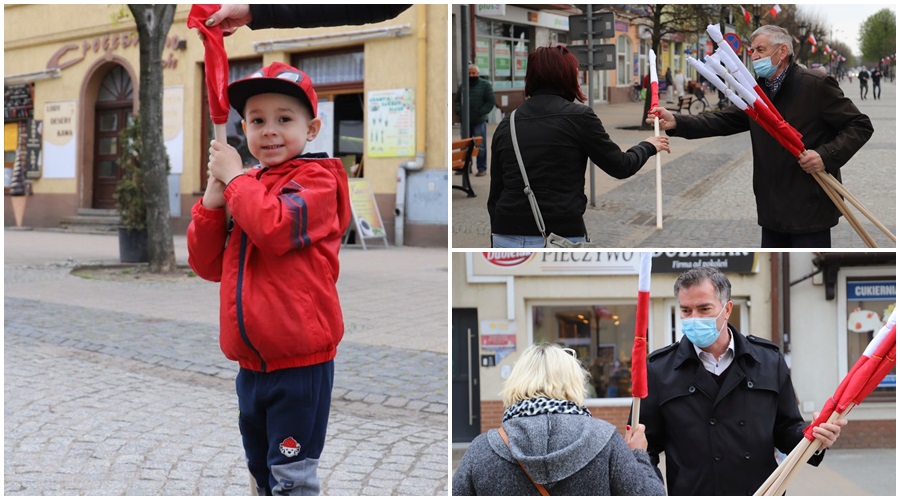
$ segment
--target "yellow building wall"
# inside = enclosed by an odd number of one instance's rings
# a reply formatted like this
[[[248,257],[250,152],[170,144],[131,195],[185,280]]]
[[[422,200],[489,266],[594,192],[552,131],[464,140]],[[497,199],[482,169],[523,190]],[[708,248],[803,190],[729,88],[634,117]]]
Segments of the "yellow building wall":
[[[360,42],[341,42],[302,50],[315,51],[349,45],[365,45],[365,91],[404,88],[415,89],[417,110],[417,150],[426,153],[425,168],[446,168],[448,151],[447,136],[447,51],[448,5],[415,5],[394,19],[380,23],[361,26],[302,29],[268,29],[255,31],[243,28],[224,40],[229,59],[262,58],[264,64],[279,61],[289,63],[294,52],[274,52],[262,54],[255,52],[253,42],[344,33],[360,29],[409,24],[413,30],[411,35]],[[42,121],[46,102],[78,99],[87,71],[100,61],[115,59],[130,65],[135,77],[135,93],[138,89],[139,53],[137,45],[107,50],[103,47],[106,36],[137,34],[126,5],[6,5],[4,9],[5,75],[35,72],[46,68],[53,54],[66,44],[77,44],[78,48],[67,53],[62,60],[71,61],[84,55],[84,59],[64,69],[60,78],[35,82],[34,118]],[[196,193],[200,190],[199,162],[207,147],[200,136],[203,118],[200,114],[203,81],[202,66],[204,49],[195,32],[185,26],[190,5],[179,5],[168,36],[186,40],[185,50],[164,49],[163,59],[174,58],[174,67],[164,68],[164,87],[184,86],[183,128],[184,136],[182,193]],[[397,168],[401,163],[416,159],[412,156],[397,158],[366,158],[365,174],[379,195],[395,195]],[[76,193],[80,179],[38,179],[33,181],[34,193]],[[99,49],[95,52],[93,42],[99,39]],[[39,25],[47,28],[39,30],[33,28]],[[91,45],[83,51],[84,42]]]

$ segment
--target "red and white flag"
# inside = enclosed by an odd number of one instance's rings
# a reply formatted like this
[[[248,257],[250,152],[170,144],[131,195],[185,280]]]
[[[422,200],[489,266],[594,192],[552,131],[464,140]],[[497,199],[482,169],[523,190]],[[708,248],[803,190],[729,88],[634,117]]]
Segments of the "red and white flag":
[[[807,39],[813,46],[817,46],[817,42],[813,34],[811,33],[810,33]]]
[[[817,53],[817,48],[814,44],[811,49],[811,53],[813,54]]]
[[[796,36],[792,36],[795,43],[799,44],[800,42],[800,41]]]
[[[826,44],[824,48],[824,52],[827,54],[831,53],[832,49],[830,48],[829,44]]]
[[[744,18],[747,24],[751,24],[751,17],[750,13],[743,8],[743,6],[741,6],[741,10]]]
[[[770,9],[769,13],[773,16],[771,17],[776,18],[777,14],[781,12],[781,10],[782,10],[778,4],[776,4]]]
[[[651,261],[652,254],[648,252],[641,252],[638,287],[638,297],[635,328],[635,337],[632,355],[632,396],[636,398],[646,398],[648,394],[646,369],[648,321],[649,311],[650,285]]]

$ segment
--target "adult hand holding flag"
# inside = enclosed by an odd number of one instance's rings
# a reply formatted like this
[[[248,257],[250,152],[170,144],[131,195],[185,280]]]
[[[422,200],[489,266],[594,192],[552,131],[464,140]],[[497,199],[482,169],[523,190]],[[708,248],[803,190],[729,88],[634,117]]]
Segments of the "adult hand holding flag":
[[[896,365],[896,310],[891,313],[887,322],[869,344],[863,354],[846,375],[831,398],[827,401],[817,417],[804,431],[804,438],[756,492],[755,496],[775,496],[782,495],[799,466],[807,461],[820,447],[821,441],[813,436],[814,429],[825,422],[830,423],[839,418],[845,418],[850,411],[867,397]]]
[[[227,91],[229,79],[229,69],[227,53],[225,52],[222,28],[218,26],[210,27],[206,26],[206,20],[220,8],[220,4],[193,4],[187,20],[187,26],[198,30],[202,37],[205,51],[204,58],[205,72],[210,116],[215,126],[215,137],[217,141],[226,142],[225,122],[227,122],[230,110],[230,104]]]

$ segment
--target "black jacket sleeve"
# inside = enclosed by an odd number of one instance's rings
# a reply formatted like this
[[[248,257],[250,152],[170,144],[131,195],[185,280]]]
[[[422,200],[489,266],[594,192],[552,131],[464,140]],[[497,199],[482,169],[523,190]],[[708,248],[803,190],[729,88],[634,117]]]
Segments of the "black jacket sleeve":
[[[307,28],[349,25],[359,25],[379,22],[394,18],[407,9],[412,5],[328,5],[318,4],[314,5],[280,4],[255,5],[250,4],[252,20],[248,25],[249,29],[280,28]]]
[[[586,133],[584,146],[590,159],[607,174],[619,179],[627,178],[639,171],[649,158],[657,153],[655,146],[648,142],[644,141],[624,152],[620,148],[610,137],[603,126],[601,121],[589,107],[581,117],[583,121],[582,128]]]

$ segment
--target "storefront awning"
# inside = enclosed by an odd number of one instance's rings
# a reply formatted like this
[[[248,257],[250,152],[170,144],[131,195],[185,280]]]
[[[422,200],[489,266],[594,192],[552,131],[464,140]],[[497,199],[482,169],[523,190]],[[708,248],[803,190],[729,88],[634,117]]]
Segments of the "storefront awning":
[[[351,32],[316,35],[280,40],[254,42],[254,50],[258,53],[265,53],[279,51],[283,51],[349,42],[355,42],[374,39],[399,37],[413,34],[409,23],[403,25],[359,30]]]
[[[4,76],[4,85],[6,86],[27,84],[39,80],[57,78],[61,77],[61,69],[57,68],[47,69],[34,72],[14,74]]]

